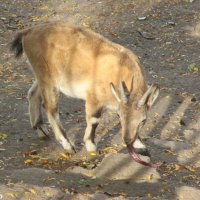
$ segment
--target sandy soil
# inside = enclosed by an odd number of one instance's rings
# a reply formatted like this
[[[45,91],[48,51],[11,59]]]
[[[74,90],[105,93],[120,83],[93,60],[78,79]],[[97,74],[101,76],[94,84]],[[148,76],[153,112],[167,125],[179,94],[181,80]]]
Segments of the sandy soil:
[[[4,0],[0,5],[0,130],[0,199],[6,200],[15,199],[31,200],[78,199],[178,199],[199,199],[200,193],[200,89],[199,85],[200,57],[200,40],[199,36],[200,1],[168,0],[164,1],[114,0],[103,1],[85,0],[43,0],[30,1],[26,0]],[[85,120],[84,101],[68,99],[62,95],[60,103],[60,113],[63,124],[70,138],[76,146],[78,152],[71,156],[64,154],[62,149],[52,140],[46,139],[40,140],[30,126],[28,111],[27,92],[31,85],[33,77],[25,62],[25,57],[15,61],[13,54],[9,52],[9,44],[17,31],[29,26],[49,20],[63,20],[90,28],[107,37],[111,40],[131,49],[139,56],[146,72],[149,83],[157,83],[161,89],[161,94],[156,104],[151,111],[147,122],[141,133],[141,135],[151,154],[151,160],[165,163],[161,169],[146,167],[132,161],[121,141],[119,120],[115,114],[109,111],[105,111],[97,131],[97,137],[99,154],[95,156],[87,154],[82,141],[84,130],[86,126]],[[148,156],[141,158],[149,160]]]

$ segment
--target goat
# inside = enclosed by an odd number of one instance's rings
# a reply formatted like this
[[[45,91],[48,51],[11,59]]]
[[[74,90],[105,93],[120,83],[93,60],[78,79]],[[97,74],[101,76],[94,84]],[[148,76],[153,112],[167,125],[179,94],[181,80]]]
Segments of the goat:
[[[72,25],[62,22],[53,22],[36,26],[22,31],[18,33],[12,43],[11,48],[16,53],[16,57],[20,57],[24,51],[35,75],[35,81],[30,89],[28,93],[30,119],[32,127],[39,132],[44,125],[42,114],[42,106],[47,114],[48,120],[53,130],[56,140],[61,144],[63,148],[69,152],[73,152],[73,146],[67,137],[59,119],[58,107],[59,91],[70,97],[77,98],[85,100],[86,118],[87,126],[85,132],[84,141],[88,152],[96,151],[95,136],[95,131],[100,119],[102,108],[108,108],[117,111],[119,115],[122,128],[122,138],[127,146],[132,146],[138,148],[146,148],[138,136],[139,131],[145,123],[147,116],[147,112],[155,101],[159,93],[159,89],[155,84],[148,87],[142,67],[138,58],[134,53],[120,45],[112,42],[100,35],[90,30]]]

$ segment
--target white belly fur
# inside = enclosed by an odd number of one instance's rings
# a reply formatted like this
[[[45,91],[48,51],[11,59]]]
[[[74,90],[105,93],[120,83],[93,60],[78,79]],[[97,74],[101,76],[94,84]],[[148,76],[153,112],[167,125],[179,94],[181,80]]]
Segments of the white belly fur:
[[[59,90],[64,94],[71,97],[85,100],[86,98],[87,91],[88,87],[88,83],[82,82],[84,83],[63,83],[62,81],[58,81],[60,82],[57,84]]]

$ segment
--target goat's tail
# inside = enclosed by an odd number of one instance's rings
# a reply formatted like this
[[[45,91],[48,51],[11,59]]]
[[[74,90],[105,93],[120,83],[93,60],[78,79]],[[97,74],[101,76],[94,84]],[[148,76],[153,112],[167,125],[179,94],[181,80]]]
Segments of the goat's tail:
[[[14,39],[11,43],[11,45],[10,50],[15,52],[15,57],[18,58],[23,54],[23,46],[22,42],[23,36],[27,34],[30,30],[31,29],[27,29],[23,31],[18,33]]]

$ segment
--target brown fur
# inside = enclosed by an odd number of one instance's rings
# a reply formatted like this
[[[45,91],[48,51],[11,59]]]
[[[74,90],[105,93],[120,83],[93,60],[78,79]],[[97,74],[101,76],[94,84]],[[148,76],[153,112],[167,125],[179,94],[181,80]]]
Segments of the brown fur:
[[[129,50],[117,44],[111,42],[105,38],[89,30],[64,23],[58,22],[41,25],[28,29],[18,34],[13,43],[12,48],[18,57],[24,51],[32,67],[36,81],[29,92],[29,106],[31,122],[33,127],[39,128],[42,123],[41,116],[41,104],[43,103],[46,112],[50,123],[57,139],[65,149],[70,150],[71,145],[64,132],[59,120],[57,108],[59,90],[69,96],[86,100],[86,114],[87,126],[84,138],[88,150],[95,150],[94,141],[94,135],[100,114],[103,107],[113,108],[119,111],[122,119],[126,118],[122,125],[124,131],[123,138],[126,138],[126,131],[131,143],[135,140],[137,130],[140,123],[143,119],[146,113],[144,108],[137,108],[137,104],[147,90],[147,86],[143,70],[139,61],[138,57]],[[111,83],[118,88],[122,80],[123,81],[129,92],[126,97],[129,98],[128,109],[130,113],[127,116],[126,111],[119,110],[121,103],[116,100],[116,95],[123,95],[123,91],[113,88],[114,96],[109,84]],[[128,120],[132,120],[135,110],[138,113],[134,120],[138,122],[131,125],[132,131],[128,128],[130,123]]]

